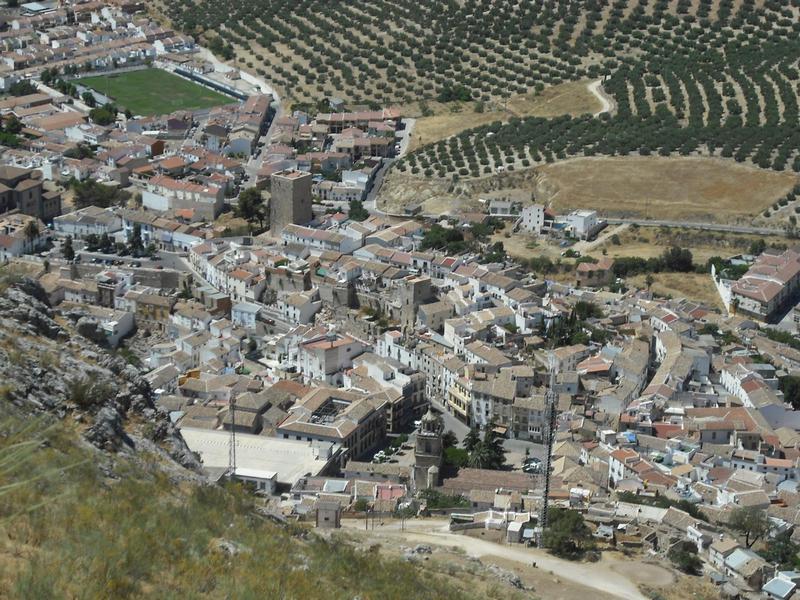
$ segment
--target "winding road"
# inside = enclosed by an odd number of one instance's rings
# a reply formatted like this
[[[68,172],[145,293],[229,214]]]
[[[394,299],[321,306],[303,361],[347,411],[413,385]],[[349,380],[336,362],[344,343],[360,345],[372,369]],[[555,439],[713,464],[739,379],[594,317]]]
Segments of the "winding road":
[[[596,112],[593,116],[597,117],[604,113],[612,112],[616,109],[613,99],[607,94],[606,94],[602,88],[602,80],[597,80],[587,84],[587,90],[595,96],[601,103],[603,107],[600,111]]]

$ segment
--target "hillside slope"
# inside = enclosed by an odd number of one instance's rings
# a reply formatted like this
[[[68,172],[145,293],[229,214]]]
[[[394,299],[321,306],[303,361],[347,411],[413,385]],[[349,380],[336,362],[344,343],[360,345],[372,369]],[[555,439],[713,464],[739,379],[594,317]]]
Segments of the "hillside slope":
[[[221,487],[207,484],[193,469],[198,463],[166,419],[155,412],[149,389],[136,370],[82,336],[92,332],[87,319],[73,321],[48,308],[39,285],[30,280],[0,282],[0,566],[0,597],[17,599],[76,598],[410,598],[455,598],[471,597],[470,582],[439,575],[415,563],[389,558],[336,537],[325,539],[298,525],[278,525],[264,514],[256,497],[236,485]],[[514,597],[510,586],[502,597]]]

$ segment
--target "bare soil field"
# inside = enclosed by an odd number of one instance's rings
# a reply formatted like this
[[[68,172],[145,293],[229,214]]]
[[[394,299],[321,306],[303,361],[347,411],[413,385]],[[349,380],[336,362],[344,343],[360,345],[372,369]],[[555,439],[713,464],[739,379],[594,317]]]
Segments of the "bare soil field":
[[[232,210],[221,214],[215,222],[215,225],[224,227],[229,230],[229,235],[247,235],[250,231],[248,224],[246,220],[236,216]]]
[[[578,208],[590,208],[610,216],[673,220],[728,222],[748,224],[764,209],[791,190],[798,181],[796,174],[763,170],[720,159],[706,158],[615,157],[611,158],[579,158],[538,167],[537,201],[549,203],[560,212]]]
[[[490,195],[526,195],[551,206],[559,213],[579,208],[595,209],[605,216],[726,223],[746,225],[767,223],[761,215],[762,211],[787,194],[800,180],[794,173],[769,171],[739,164],[732,160],[697,157],[629,157],[578,158],[484,177],[459,180],[444,178],[423,178],[392,171],[384,182],[378,201],[380,209],[399,212],[407,205],[421,203],[425,214],[455,213],[474,209],[476,199]]]
[[[568,114],[575,116],[588,113],[593,114],[603,109],[603,105],[599,100],[588,88],[589,81],[576,81],[561,84],[548,88],[537,94],[516,95],[510,98],[505,105],[494,103],[490,105],[482,112],[475,112],[475,103],[441,103],[431,102],[426,105],[435,114],[423,117],[418,103],[402,107],[407,116],[417,118],[414,131],[409,147],[410,151],[430,143],[445,139],[464,130],[497,121],[505,121],[514,116],[519,117],[528,116],[551,117]]]
[[[444,179],[434,179],[428,180],[408,175],[392,170],[388,174],[381,188],[378,200],[378,209],[392,213],[401,213],[405,207],[416,204],[422,204],[422,213],[432,215],[450,215],[480,209],[480,204],[476,195],[471,192],[472,186],[465,192],[456,188],[450,180]]]

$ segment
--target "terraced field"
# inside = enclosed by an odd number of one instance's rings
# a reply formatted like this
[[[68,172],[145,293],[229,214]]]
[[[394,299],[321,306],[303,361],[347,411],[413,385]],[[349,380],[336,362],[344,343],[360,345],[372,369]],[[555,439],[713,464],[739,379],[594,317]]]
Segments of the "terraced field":
[[[446,0],[435,2],[413,2],[406,0],[241,0],[234,3],[224,0],[162,0],[160,8],[174,24],[270,78],[277,86],[299,101],[310,101],[333,95],[356,101],[409,102],[424,97],[432,98],[464,86],[471,98],[501,98],[572,80],[613,72],[622,57],[640,55],[650,38],[660,40],[681,36],[681,28],[671,26],[664,36],[649,32],[647,28],[674,23],[689,23],[699,29],[704,22],[721,22],[731,18],[736,5],[762,7],[762,0],[754,3],[740,0],[630,0],[525,0],[501,2],[494,0]]]
[[[500,2],[493,0],[454,0],[424,3],[382,0],[327,1],[319,0],[246,0],[232,4],[223,0],[179,0],[164,7],[173,23],[276,82],[297,102],[317,103],[330,96],[376,105],[427,100],[512,104],[515,97],[544,90],[567,81],[602,80],[605,92],[613,98],[616,111],[601,116],[511,117],[504,111],[490,124],[484,116],[464,120],[465,131],[420,147],[395,165],[397,172],[424,179],[464,179],[529,168],[572,157],[641,155],[722,157],[772,170],[800,172],[800,134],[798,106],[800,87],[800,0],[543,0]]]

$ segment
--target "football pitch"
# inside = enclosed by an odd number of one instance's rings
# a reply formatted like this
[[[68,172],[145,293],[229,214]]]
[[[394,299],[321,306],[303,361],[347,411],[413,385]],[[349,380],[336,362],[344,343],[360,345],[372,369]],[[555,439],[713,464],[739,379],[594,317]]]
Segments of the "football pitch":
[[[128,109],[136,115],[158,115],[167,114],[179,110],[196,110],[238,102],[234,99],[216,92],[171,73],[160,69],[147,69],[116,74],[82,78],[77,82],[113,99],[119,108]]]

